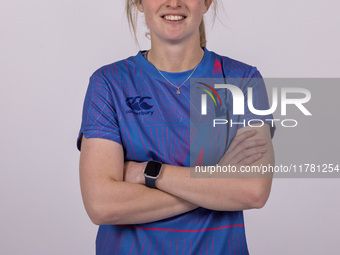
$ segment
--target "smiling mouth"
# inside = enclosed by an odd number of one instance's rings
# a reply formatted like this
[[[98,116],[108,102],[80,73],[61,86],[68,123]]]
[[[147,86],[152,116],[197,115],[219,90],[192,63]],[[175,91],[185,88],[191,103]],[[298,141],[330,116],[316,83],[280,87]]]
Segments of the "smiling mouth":
[[[187,17],[180,15],[165,15],[161,17],[164,19],[170,21],[179,21],[184,19]]]

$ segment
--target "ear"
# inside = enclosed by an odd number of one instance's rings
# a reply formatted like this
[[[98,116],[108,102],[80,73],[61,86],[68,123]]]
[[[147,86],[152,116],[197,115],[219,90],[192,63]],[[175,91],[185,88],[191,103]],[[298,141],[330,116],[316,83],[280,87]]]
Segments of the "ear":
[[[142,4],[142,0],[136,0],[136,4],[137,8],[140,12],[144,12],[144,10]]]
[[[213,1],[214,0],[205,0],[205,6],[202,12],[202,14],[205,14],[209,9]]]

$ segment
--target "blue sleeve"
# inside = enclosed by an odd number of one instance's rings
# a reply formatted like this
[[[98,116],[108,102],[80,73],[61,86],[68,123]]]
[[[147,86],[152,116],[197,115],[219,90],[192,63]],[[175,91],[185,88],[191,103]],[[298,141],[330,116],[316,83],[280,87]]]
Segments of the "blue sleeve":
[[[271,135],[272,139],[276,128],[274,123],[272,114],[264,115],[259,115],[254,113],[250,111],[249,107],[248,107],[251,102],[248,102],[248,94],[249,88],[252,88],[252,103],[253,107],[257,110],[266,110],[270,108],[269,105],[268,96],[265,84],[263,79],[259,71],[255,67],[251,70],[250,78],[245,80],[245,86],[243,87],[244,97],[245,95],[244,115],[240,116],[240,121],[244,121],[248,124],[253,125],[257,123],[264,123],[269,124],[270,128]]]
[[[112,91],[112,87],[104,81],[99,75],[95,74],[91,76],[88,88],[86,94],[83,109],[82,122],[81,127],[77,141],[77,147],[80,151],[81,147],[81,140],[83,135],[87,138],[102,138],[111,140],[122,144],[121,139],[119,128],[118,117],[115,108]]]

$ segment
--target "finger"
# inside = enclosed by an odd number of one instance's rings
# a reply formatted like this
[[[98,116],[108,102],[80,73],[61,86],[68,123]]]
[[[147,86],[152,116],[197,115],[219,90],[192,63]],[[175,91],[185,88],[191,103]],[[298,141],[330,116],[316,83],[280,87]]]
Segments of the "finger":
[[[246,157],[250,156],[250,154],[246,154],[250,152],[258,153],[262,151],[255,151],[255,152],[252,150],[248,152],[247,151],[247,150],[257,148],[261,148],[268,142],[264,139],[253,139],[255,140],[251,140],[245,141],[239,144],[232,150],[228,150],[228,156],[232,158],[232,159],[235,158],[238,154],[242,153],[240,158],[239,156],[238,159],[239,161]]]
[[[235,148],[233,152],[234,154],[235,155],[248,150],[258,148],[262,148],[268,142],[264,139],[255,139],[253,140],[249,140],[244,142],[240,144],[236,147]]]
[[[234,157],[231,162],[235,164],[237,164],[241,162],[243,160],[253,155],[261,153],[262,154],[264,154],[267,150],[268,149],[264,146],[261,146],[257,147],[241,151],[241,152],[234,156]]]
[[[255,147],[264,145],[267,141],[263,139],[256,139],[247,141],[243,141],[244,138],[249,137],[247,136],[243,136],[243,137],[239,137],[227,150],[227,151],[223,156],[221,160],[223,159],[224,162],[233,163],[239,163],[239,161],[246,157],[251,155],[246,155],[239,157],[235,160],[234,158],[241,152],[246,150],[250,148],[254,148]],[[247,135],[251,136],[251,133]]]
[[[261,153],[257,153],[259,154],[255,154],[249,157],[242,160],[239,164],[244,165],[249,165],[255,162],[263,157],[263,154]]]
[[[257,130],[253,129],[252,130],[246,131],[242,133],[235,136],[230,145],[228,149],[232,151],[237,145],[243,142],[249,138],[255,135]]]

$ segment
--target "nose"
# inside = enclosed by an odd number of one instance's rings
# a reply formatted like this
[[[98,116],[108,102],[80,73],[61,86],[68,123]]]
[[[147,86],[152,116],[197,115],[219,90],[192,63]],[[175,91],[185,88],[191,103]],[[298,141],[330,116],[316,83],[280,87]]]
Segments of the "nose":
[[[181,0],[168,0],[167,3],[167,7],[174,8],[182,7],[181,6]]]

